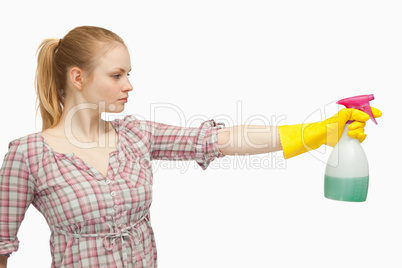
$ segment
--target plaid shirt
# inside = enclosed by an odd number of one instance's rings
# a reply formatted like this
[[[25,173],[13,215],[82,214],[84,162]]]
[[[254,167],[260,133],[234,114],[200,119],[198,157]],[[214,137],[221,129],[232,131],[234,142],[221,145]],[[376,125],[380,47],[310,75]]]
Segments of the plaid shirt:
[[[17,233],[26,211],[31,203],[43,214],[51,230],[50,245],[53,267],[157,267],[157,254],[153,231],[150,222],[149,210],[152,202],[152,189],[153,177],[151,159],[172,160],[195,160],[204,170],[214,158],[223,156],[217,147],[217,130],[223,127],[223,123],[217,123],[213,120],[206,121],[198,128],[185,128],[136,119],[133,115],[111,121],[118,134],[119,139],[117,148],[110,156],[107,178],[73,154],[63,154],[53,151],[45,142],[41,133],[34,133],[11,142],[0,172],[0,255],[18,251],[19,242]]]

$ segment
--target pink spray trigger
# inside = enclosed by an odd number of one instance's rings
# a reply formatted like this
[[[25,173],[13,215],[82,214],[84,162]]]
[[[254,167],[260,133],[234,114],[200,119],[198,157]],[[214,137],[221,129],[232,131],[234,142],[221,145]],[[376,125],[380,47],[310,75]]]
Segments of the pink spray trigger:
[[[371,95],[361,95],[353,97],[343,99],[338,101],[337,104],[339,104],[343,105],[347,108],[350,108],[357,109],[366,113],[370,116],[371,120],[376,124],[378,124],[372,112],[369,102],[374,99],[374,94],[369,94]],[[350,123],[353,121],[349,121],[346,123]]]

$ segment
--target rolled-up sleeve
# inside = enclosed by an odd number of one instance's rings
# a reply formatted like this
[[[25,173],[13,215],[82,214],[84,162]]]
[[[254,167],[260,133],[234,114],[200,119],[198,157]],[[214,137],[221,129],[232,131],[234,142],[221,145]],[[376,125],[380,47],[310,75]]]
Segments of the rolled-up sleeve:
[[[17,251],[19,246],[19,241],[17,237],[17,233],[23,219],[26,211],[31,203],[34,195],[35,187],[34,179],[30,176],[23,150],[20,147],[18,141],[14,141],[9,144],[9,149],[5,156],[0,172],[0,254],[8,254]]]
[[[217,135],[218,129],[224,128],[224,123],[216,123],[213,119],[205,122],[200,126],[197,139],[195,158],[196,162],[205,170],[209,165],[215,158],[223,157],[223,155],[218,148],[217,141]]]
[[[203,122],[199,127],[185,127],[175,126],[144,120],[137,120],[132,122],[135,127],[139,128],[146,133],[149,144],[150,155],[152,159],[163,160],[194,160],[205,170],[214,159],[225,156],[218,150],[217,135],[219,129],[224,128],[224,123],[217,123],[212,119]]]

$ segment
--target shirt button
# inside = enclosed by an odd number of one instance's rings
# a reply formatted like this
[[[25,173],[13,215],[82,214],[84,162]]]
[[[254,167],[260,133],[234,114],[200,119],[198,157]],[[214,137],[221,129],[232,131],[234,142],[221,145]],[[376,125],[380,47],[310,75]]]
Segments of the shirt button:
[[[106,182],[106,184],[110,184],[111,180],[109,179],[107,179]]]
[[[110,194],[110,195],[114,197],[116,194],[113,190]]]

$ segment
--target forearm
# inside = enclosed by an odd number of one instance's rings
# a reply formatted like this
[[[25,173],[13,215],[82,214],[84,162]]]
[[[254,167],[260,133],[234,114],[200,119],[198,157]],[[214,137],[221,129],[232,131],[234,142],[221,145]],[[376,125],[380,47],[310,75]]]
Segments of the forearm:
[[[282,148],[279,136],[278,128],[273,126],[251,125],[238,125],[232,127],[224,128],[218,130],[218,149],[225,155],[245,155],[262,154],[282,150]]]
[[[6,268],[7,266],[7,264],[8,256],[0,256],[0,268]]]

